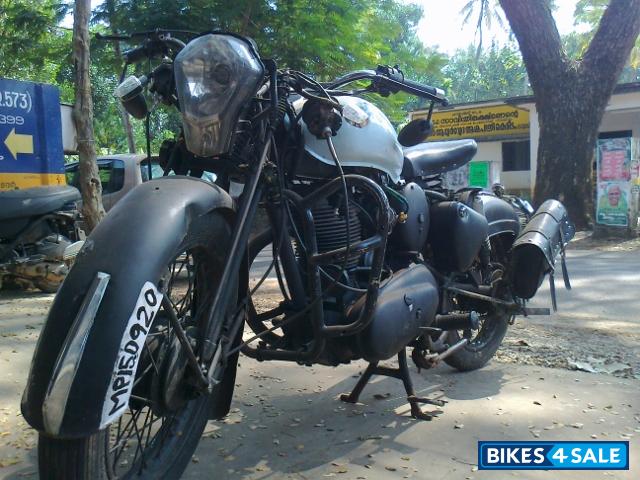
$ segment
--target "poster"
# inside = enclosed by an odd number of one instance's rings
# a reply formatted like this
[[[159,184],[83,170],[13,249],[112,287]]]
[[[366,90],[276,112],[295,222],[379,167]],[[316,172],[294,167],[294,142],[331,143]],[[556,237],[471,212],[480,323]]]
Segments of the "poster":
[[[629,183],[625,181],[599,182],[597,190],[597,211],[596,215],[597,223],[604,225],[624,227],[628,226],[628,213],[630,198],[630,192]]]
[[[632,158],[631,145],[631,138],[613,138],[611,139],[603,139],[598,141],[598,182],[617,181],[629,181],[631,177],[631,162]]]
[[[449,190],[456,191],[469,186],[469,164],[466,164],[452,171],[446,172],[443,176],[443,186]]]
[[[490,162],[471,162],[469,168],[469,186],[476,187],[488,188],[489,178],[489,166]]]

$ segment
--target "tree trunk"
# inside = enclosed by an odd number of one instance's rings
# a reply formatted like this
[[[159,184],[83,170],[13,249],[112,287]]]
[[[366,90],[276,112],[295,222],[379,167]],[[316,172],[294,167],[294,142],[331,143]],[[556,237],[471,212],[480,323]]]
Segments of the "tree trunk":
[[[136,153],[135,145],[135,141],[132,127],[128,112],[119,104],[118,108],[121,118],[127,141],[128,149],[129,153],[133,154]],[[118,59],[122,58],[121,57],[121,51],[119,42],[114,42],[114,51]],[[114,34],[118,34],[116,29],[112,29]],[[112,1],[111,4],[112,7]]]
[[[75,0],[73,39],[73,53],[75,76],[75,100],[73,112],[73,119],[76,127],[79,158],[79,165],[80,183],[83,203],[82,212],[88,232],[92,231],[105,214],[102,202],[102,188],[96,158],[93,125],[93,106],[91,94],[90,71],[90,44],[88,26],[90,11],[90,0]]]
[[[127,140],[128,149],[129,153],[134,154],[136,153],[135,142],[133,131],[131,123],[128,112],[126,112],[123,108],[119,106],[118,110],[119,110]]]
[[[557,198],[565,203],[572,219],[580,229],[586,227],[592,218],[593,199],[592,168],[598,130],[607,104],[640,30],[640,0],[612,0],[602,18],[597,31],[582,60],[576,61],[567,58],[547,0],[499,0],[518,42],[534,93],[540,127],[535,192],[534,198],[538,204],[548,198]]]

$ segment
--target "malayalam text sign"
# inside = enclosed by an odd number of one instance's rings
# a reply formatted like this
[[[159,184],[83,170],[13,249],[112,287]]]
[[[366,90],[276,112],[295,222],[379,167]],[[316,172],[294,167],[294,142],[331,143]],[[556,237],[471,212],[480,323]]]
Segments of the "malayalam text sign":
[[[497,106],[478,107],[474,108],[434,112],[432,116],[433,126],[433,133],[429,136],[429,140],[450,140],[466,138],[489,139],[507,137],[520,137],[529,135],[529,110],[508,105],[495,105]],[[413,118],[419,118],[426,117],[426,113],[413,114]]]

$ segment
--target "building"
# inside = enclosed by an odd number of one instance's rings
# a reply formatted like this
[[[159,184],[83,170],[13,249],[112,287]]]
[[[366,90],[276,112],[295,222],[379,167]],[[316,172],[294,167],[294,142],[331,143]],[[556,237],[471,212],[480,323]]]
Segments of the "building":
[[[478,152],[473,162],[465,170],[454,173],[450,179],[457,186],[466,181],[469,185],[488,187],[497,182],[502,183],[509,192],[531,198],[535,182],[539,133],[539,124],[533,95],[465,103],[436,108],[433,114],[434,131],[428,140],[453,140],[463,138],[474,138],[478,143]],[[640,137],[640,82],[617,85],[607,107],[600,128],[599,138]],[[411,119],[426,117],[429,110],[420,110],[411,113]]]

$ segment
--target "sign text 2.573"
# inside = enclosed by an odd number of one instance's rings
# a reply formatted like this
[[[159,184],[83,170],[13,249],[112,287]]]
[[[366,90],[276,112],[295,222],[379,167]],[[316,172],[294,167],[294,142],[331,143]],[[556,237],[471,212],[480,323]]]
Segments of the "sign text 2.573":
[[[30,110],[31,101],[29,93],[25,93],[10,91],[0,91],[0,108],[14,108],[21,109],[26,111]]]

